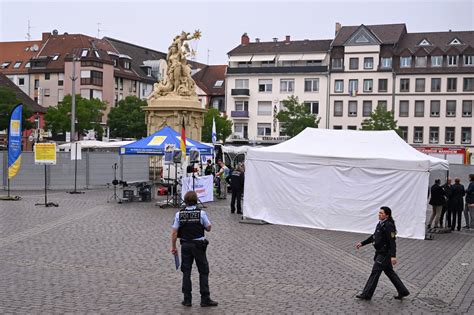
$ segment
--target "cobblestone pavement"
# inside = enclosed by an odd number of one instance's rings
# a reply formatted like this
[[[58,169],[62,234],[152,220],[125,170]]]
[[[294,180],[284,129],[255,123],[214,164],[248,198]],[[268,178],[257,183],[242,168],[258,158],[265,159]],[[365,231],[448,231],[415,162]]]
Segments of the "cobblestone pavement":
[[[371,302],[355,300],[354,296],[362,290],[371,270],[373,250],[370,246],[355,251],[354,244],[367,236],[359,234],[273,225],[239,224],[240,217],[230,213],[229,200],[210,203],[207,209],[213,225],[213,231],[208,234],[209,241],[210,285],[212,298],[219,302],[219,306],[211,309],[200,307],[197,269],[193,269],[194,304],[190,309],[180,305],[182,297],[180,290],[181,272],[175,270],[170,252],[170,227],[176,208],[161,209],[153,203],[106,203],[111,190],[97,190],[74,196],[60,191],[49,192],[49,201],[59,202],[59,208],[49,208],[33,205],[44,200],[41,192],[19,192],[23,199],[15,202],[0,201],[0,313],[40,313],[55,314],[64,313],[151,314],[298,313],[473,313],[474,287],[474,234],[464,232],[436,235],[433,241],[398,239],[399,263],[395,268],[413,295],[401,302],[393,299],[395,290],[384,274]]]

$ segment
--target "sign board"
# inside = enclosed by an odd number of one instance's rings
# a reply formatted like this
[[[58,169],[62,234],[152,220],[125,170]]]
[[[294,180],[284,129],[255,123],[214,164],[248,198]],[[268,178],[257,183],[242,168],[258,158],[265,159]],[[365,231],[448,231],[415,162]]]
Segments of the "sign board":
[[[428,154],[436,153],[437,154],[465,154],[466,151],[465,148],[453,147],[430,147],[427,146],[423,147],[414,147],[414,148],[423,153]]]
[[[35,162],[36,165],[56,165],[57,158],[56,153],[56,144],[54,143],[36,143],[35,146],[34,150]]]
[[[173,153],[175,149],[175,144],[165,144],[165,145],[164,164],[166,165],[173,164]]]
[[[207,176],[197,177],[194,178],[194,188],[193,185],[193,177],[191,176],[182,178],[182,184],[181,197],[184,199],[186,192],[194,190],[198,196],[199,200],[204,203],[205,202],[213,201],[213,178],[212,174]]]
[[[82,151],[81,144],[77,142],[73,142],[75,143],[71,143],[70,150],[71,156],[71,160],[81,160],[82,158]]]

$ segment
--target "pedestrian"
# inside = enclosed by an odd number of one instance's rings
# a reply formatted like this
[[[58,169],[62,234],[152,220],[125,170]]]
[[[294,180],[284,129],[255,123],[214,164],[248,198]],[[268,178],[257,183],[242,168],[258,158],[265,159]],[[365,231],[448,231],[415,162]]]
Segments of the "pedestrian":
[[[443,206],[446,202],[444,189],[439,185],[441,184],[441,180],[440,179],[436,179],[434,184],[431,188],[431,197],[429,203],[432,207],[432,213],[427,227],[430,229],[434,219],[434,228],[438,228],[439,226],[439,222],[442,209]]]
[[[207,213],[197,207],[198,198],[196,192],[192,191],[188,191],[184,196],[185,208],[176,213],[172,227],[171,241],[172,245],[171,253],[176,255],[177,251],[176,244],[178,238],[180,238],[181,250],[181,270],[183,274],[182,285],[182,291],[184,298],[181,305],[188,306],[192,306],[192,291],[191,274],[193,262],[195,259],[199,274],[201,301],[201,307],[217,306],[219,304],[210,298],[210,294],[208,281],[209,269],[206,250],[209,243],[205,237],[205,231],[211,232],[211,223],[208,218]]]
[[[206,169],[205,167],[204,174],[206,176],[215,174],[214,173],[214,168],[212,164],[212,162],[209,158],[207,161]]]
[[[466,223],[465,229],[466,228],[467,229],[474,228],[474,174],[470,174],[469,176],[470,182],[467,189],[466,190],[466,202],[464,211],[464,215]]]
[[[444,222],[446,222],[446,227],[451,228],[451,217],[453,204],[452,203],[452,179],[448,177],[446,182],[442,187],[445,193],[446,198],[445,196],[446,201],[442,208],[442,211],[440,217],[440,227],[444,227]],[[446,218],[446,221],[444,221],[444,218]]]
[[[238,165],[234,170],[231,175],[230,178],[230,182],[232,194],[231,203],[231,213],[235,213],[235,205],[237,202],[237,214],[242,214],[241,202],[243,190],[244,188],[244,173],[242,165]]]
[[[452,200],[452,209],[451,230],[454,231],[457,222],[457,231],[460,231],[461,227],[461,219],[464,206],[464,202],[463,198],[465,194],[465,188],[460,182],[460,178],[455,178],[455,183],[452,187],[451,202]]]
[[[226,199],[227,195],[227,183],[226,179],[229,174],[229,168],[224,164],[222,160],[218,160],[218,164],[220,168],[217,174],[215,176],[219,178],[220,190],[220,194],[218,198],[221,199]]]
[[[383,271],[394,285],[398,293],[394,298],[400,300],[409,295],[410,293],[393,269],[393,265],[397,264],[396,251],[396,227],[392,215],[392,210],[388,207],[384,206],[380,208],[378,214],[379,222],[376,227],[374,234],[365,240],[356,244],[357,249],[368,244],[373,243],[375,249],[374,264],[369,278],[361,294],[356,295],[357,298],[364,300],[370,300],[374,293],[380,276]]]

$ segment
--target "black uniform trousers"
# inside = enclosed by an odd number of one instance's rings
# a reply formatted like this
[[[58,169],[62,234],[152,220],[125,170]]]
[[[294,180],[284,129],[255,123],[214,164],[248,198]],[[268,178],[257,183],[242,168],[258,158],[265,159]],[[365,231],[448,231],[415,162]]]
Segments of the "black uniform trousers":
[[[181,241],[181,271],[183,272],[182,291],[185,300],[191,301],[192,296],[191,294],[192,290],[191,273],[193,261],[195,260],[198,269],[200,286],[201,301],[206,302],[210,300],[209,284],[208,283],[209,267],[206,255],[206,252],[208,241]]]
[[[446,217],[446,219],[447,227],[451,227],[451,219],[452,215],[453,207],[448,205],[444,205],[441,213],[440,220],[440,227],[444,226],[443,225],[444,217]]]
[[[362,295],[368,298],[372,298],[378,283],[379,278],[382,272],[383,271],[387,276],[396,288],[399,295],[408,295],[409,292],[393,269],[391,262],[391,258],[389,254],[376,254],[374,258],[374,263],[372,271],[370,276],[363,290]]]
[[[460,231],[461,227],[461,221],[463,210],[462,208],[455,207],[452,211],[451,216],[452,214],[451,230],[454,230],[457,223],[457,230]]]
[[[241,203],[242,195],[242,190],[233,189],[232,191],[231,206],[231,213],[234,213],[235,211],[235,203],[237,203],[237,213],[242,213]]]

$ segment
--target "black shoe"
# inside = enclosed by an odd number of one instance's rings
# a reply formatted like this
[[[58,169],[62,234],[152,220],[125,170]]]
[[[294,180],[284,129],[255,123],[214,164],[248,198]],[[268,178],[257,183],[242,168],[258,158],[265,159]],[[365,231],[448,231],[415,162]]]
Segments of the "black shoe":
[[[200,307],[209,307],[218,306],[218,302],[211,300],[207,300],[209,301],[202,301],[200,305],[202,306]]]
[[[371,300],[371,298],[363,295],[362,294],[358,294],[357,296],[356,294],[356,298],[363,300]]]
[[[237,211],[237,214],[242,214],[242,211]]]
[[[406,297],[410,295],[409,291],[408,293],[404,294],[399,294],[395,296],[394,295],[394,299],[401,300]]]
[[[190,307],[191,305],[192,307],[192,304],[190,300],[183,300],[181,304],[184,306]]]
[[[231,214],[234,214],[235,212],[236,211],[231,211]]]

